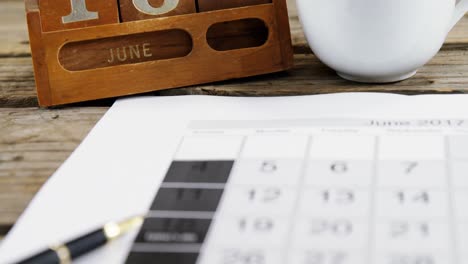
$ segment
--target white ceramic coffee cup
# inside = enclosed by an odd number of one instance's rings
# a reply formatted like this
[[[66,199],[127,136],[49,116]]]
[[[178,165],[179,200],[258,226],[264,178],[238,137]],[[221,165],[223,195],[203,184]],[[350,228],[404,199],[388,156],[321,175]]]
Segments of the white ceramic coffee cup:
[[[315,55],[324,63],[335,70],[343,78],[361,82],[380,83],[400,81],[413,76],[419,68],[425,64],[439,51],[449,31],[463,16],[468,10],[468,0],[457,1],[453,0],[296,0],[300,19],[308,41]]]

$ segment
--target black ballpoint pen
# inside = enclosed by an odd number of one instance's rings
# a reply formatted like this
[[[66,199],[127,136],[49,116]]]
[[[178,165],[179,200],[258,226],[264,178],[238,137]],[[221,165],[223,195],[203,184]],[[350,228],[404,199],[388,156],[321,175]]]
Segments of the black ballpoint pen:
[[[139,216],[117,223],[112,222],[105,225],[101,228],[95,231],[75,239],[67,243],[60,245],[51,247],[48,249],[35,255],[16,263],[21,264],[66,264],[71,263],[71,261],[113,240],[140,226],[143,222],[143,217]]]

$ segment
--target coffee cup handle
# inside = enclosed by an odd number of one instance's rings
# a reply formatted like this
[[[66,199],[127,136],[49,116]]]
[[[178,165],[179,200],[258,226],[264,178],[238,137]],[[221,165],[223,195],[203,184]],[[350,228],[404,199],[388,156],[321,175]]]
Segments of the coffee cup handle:
[[[455,13],[453,19],[451,23],[450,30],[453,28],[468,11],[468,0],[459,0],[455,8]]]

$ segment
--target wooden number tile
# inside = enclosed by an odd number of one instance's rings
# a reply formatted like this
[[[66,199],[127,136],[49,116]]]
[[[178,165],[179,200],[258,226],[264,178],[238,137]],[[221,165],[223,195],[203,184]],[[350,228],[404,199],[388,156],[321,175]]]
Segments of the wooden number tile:
[[[119,14],[117,0],[39,0],[39,8],[41,17],[42,29],[44,32],[93,26],[106,24],[119,23]]]
[[[216,10],[234,8],[252,5],[271,3],[271,0],[198,0],[198,4],[199,10],[200,12]]]
[[[123,22],[147,19],[166,16],[170,16],[183,14],[196,13],[196,7],[195,0],[119,0],[120,6],[121,18]]]

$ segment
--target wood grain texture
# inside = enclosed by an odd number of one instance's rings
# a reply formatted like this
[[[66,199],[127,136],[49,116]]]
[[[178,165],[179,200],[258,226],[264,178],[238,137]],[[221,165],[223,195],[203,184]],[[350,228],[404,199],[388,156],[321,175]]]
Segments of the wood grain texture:
[[[30,56],[30,51],[28,34],[24,9],[24,2],[16,0],[12,1],[0,1],[0,57],[21,57]]]
[[[49,75],[49,71],[48,67],[46,63],[46,51],[44,43],[42,36],[42,26],[41,19],[39,13],[39,4],[38,0],[25,0],[25,8],[27,20],[30,44],[31,50],[36,50],[31,54],[32,58],[34,71],[34,75],[38,102],[45,101],[50,101],[49,82],[50,82]]]
[[[201,86],[163,91],[157,94],[164,95],[189,94],[206,94],[232,96],[269,96],[292,95],[322,94],[340,92],[392,92],[404,94],[443,93],[468,93],[468,46],[451,49],[444,49],[428,64],[422,68],[413,78],[393,84],[360,84],[344,80],[336,76],[335,72],[321,63],[313,54],[295,54],[295,69],[284,73],[273,74],[233,81],[222,82],[207,86]]]
[[[119,12],[117,0],[96,1],[94,0],[81,0],[76,2],[76,6],[73,7],[70,0],[42,0],[38,2],[41,16],[41,20],[42,30],[45,32],[94,26],[115,23],[119,23]],[[70,17],[71,14],[75,13],[74,10],[80,10],[83,12],[78,16],[74,17]],[[95,17],[86,18],[86,14],[91,15],[92,13]],[[69,21],[65,21],[68,17]],[[80,4],[84,6],[79,6]]]
[[[158,92],[153,94],[166,95],[189,94],[213,94],[239,96],[270,96],[300,94],[315,94],[336,92],[357,91],[396,92],[405,94],[426,93],[468,92],[468,45],[445,47],[430,63],[423,67],[415,77],[405,81],[393,84],[373,85],[358,84],[340,79],[333,71],[324,65],[312,54],[295,54],[295,68],[285,73],[272,74],[235,80]],[[37,102],[34,87],[31,62],[29,58],[0,58],[0,105],[12,107],[27,106],[36,106]],[[90,102],[88,105],[107,104],[113,101]]]
[[[258,19],[249,18],[240,20],[228,21],[214,24],[209,27],[206,34],[206,39],[209,46],[213,49],[219,51],[225,51],[245,48],[258,47],[263,45],[267,42],[269,34],[268,28],[262,20]]]
[[[198,5],[199,11],[203,12],[208,11],[224,9],[229,8],[241,7],[251,5],[255,5],[262,4],[271,3],[271,0],[215,0],[217,1],[211,0],[196,0],[198,1]]]
[[[193,44],[191,36],[185,30],[174,29],[167,30],[139,33],[126,36],[119,36],[94,40],[71,42],[64,45],[59,52],[59,63],[66,69],[70,71],[75,71],[95,69],[144,62],[162,60],[183,57],[187,56],[193,49]]]
[[[32,61],[30,57],[7,57],[5,58],[0,58],[0,107],[24,107],[37,106],[37,102],[33,72]]]
[[[0,157],[0,234],[8,228],[18,217],[41,186],[48,178],[63,162],[78,145],[89,131],[105,112],[107,108],[72,108],[60,110],[48,110],[33,108],[0,108]]]

